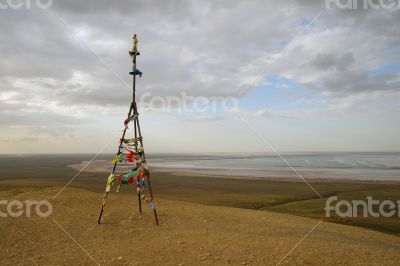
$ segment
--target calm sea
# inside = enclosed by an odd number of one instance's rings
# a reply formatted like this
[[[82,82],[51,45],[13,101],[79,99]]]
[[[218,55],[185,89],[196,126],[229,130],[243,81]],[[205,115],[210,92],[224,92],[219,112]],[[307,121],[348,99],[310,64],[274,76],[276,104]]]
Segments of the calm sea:
[[[159,170],[165,170],[213,175],[245,176],[283,178],[299,178],[293,169],[297,170],[305,178],[337,179],[360,180],[373,180],[400,181],[400,153],[333,153],[331,154],[288,154],[281,157],[274,155],[228,155],[202,156],[186,155],[154,156],[150,162],[152,166]]]

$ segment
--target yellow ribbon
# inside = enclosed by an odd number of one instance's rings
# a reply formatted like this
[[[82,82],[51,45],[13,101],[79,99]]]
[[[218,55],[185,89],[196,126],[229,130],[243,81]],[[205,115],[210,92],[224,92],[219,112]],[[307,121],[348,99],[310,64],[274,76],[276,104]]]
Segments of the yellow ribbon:
[[[112,164],[116,164],[117,163],[121,160],[123,155],[118,155],[113,159]]]
[[[106,188],[106,192],[109,192],[113,183],[117,178],[118,177],[112,174],[111,173],[107,180]]]
[[[138,39],[136,33],[133,38],[133,51],[136,52],[137,52]]]

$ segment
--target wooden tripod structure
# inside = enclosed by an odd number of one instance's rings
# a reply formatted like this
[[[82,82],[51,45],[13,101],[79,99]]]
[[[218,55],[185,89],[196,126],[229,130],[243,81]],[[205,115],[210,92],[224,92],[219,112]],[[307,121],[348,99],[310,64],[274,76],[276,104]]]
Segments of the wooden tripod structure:
[[[152,190],[150,176],[150,172],[147,166],[145,154],[143,147],[143,138],[141,132],[139,120],[139,114],[137,110],[136,97],[136,76],[142,77],[142,72],[137,68],[136,59],[140,54],[137,48],[138,42],[136,33],[133,38],[133,47],[129,54],[132,59],[133,66],[131,72],[128,73],[133,76],[132,93],[132,101],[129,110],[127,119],[124,122],[125,127],[121,137],[116,157],[113,161],[113,165],[111,173],[107,181],[106,191],[102,203],[101,211],[97,222],[100,224],[106,203],[108,194],[110,192],[110,188],[114,181],[118,181],[119,184],[131,184],[136,178],[139,208],[139,212],[142,213],[142,205],[141,207],[142,200],[151,203],[155,219],[156,225],[159,225],[159,223]],[[133,171],[122,176],[115,174],[118,162],[126,161],[127,157],[128,161],[136,163],[136,168],[131,170]],[[125,139],[128,128],[128,124],[133,121],[134,129],[134,138],[129,139]],[[150,198],[145,198],[144,194],[142,194],[146,181]],[[124,152],[129,151],[128,155]]]

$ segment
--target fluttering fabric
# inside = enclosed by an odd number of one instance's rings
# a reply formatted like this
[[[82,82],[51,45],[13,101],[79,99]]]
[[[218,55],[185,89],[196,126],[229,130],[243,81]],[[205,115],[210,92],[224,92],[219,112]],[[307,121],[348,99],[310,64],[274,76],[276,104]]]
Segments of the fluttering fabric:
[[[138,114],[134,114],[132,115],[125,120],[124,123],[125,127],[128,128],[128,124],[138,117]]]
[[[106,185],[106,192],[110,191],[112,186],[116,183],[117,184],[116,191],[119,192],[121,185],[128,184],[132,184],[136,181],[137,192],[141,192],[141,199],[147,202],[150,202],[150,199],[146,197],[144,192],[145,184],[145,178],[148,177],[148,168],[147,164],[143,159],[143,147],[138,143],[142,140],[141,136],[140,138],[136,138],[124,139],[121,140],[122,145],[120,145],[120,153],[112,160],[112,164],[121,163],[127,164],[131,162],[134,166],[131,171],[122,173],[113,173],[108,177]]]

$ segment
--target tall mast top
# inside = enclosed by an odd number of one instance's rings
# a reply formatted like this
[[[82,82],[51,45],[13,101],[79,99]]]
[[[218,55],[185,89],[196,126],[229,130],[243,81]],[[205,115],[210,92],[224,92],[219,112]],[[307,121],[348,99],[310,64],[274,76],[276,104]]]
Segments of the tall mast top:
[[[132,58],[132,62],[133,64],[132,69],[133,70],[128,73],[134,76],[134,85],[135,83],[135,77],[137,74],[140,78],[141,77],[143,73],[138,69],[137,70],[136,63],[136,56],[140,55],[140,54],[137,48],[138,44],[138,39],[136,34],[134,34],[133,41],[133,47],[131,51],[129,51],[130,58],[131,56]]]
[[[132,51],[135,52],[139,51],[137,49],[138,42],[138,39],[136,34],[134,34],[133,39],[133,47]]]
[[[132,45],[132,50],[129,51],[129,54],[132,58],[141,54],[139,53],[138,48],[138,39],[136,34],[135,33],[132,39],[132,41],[133,47]]]

